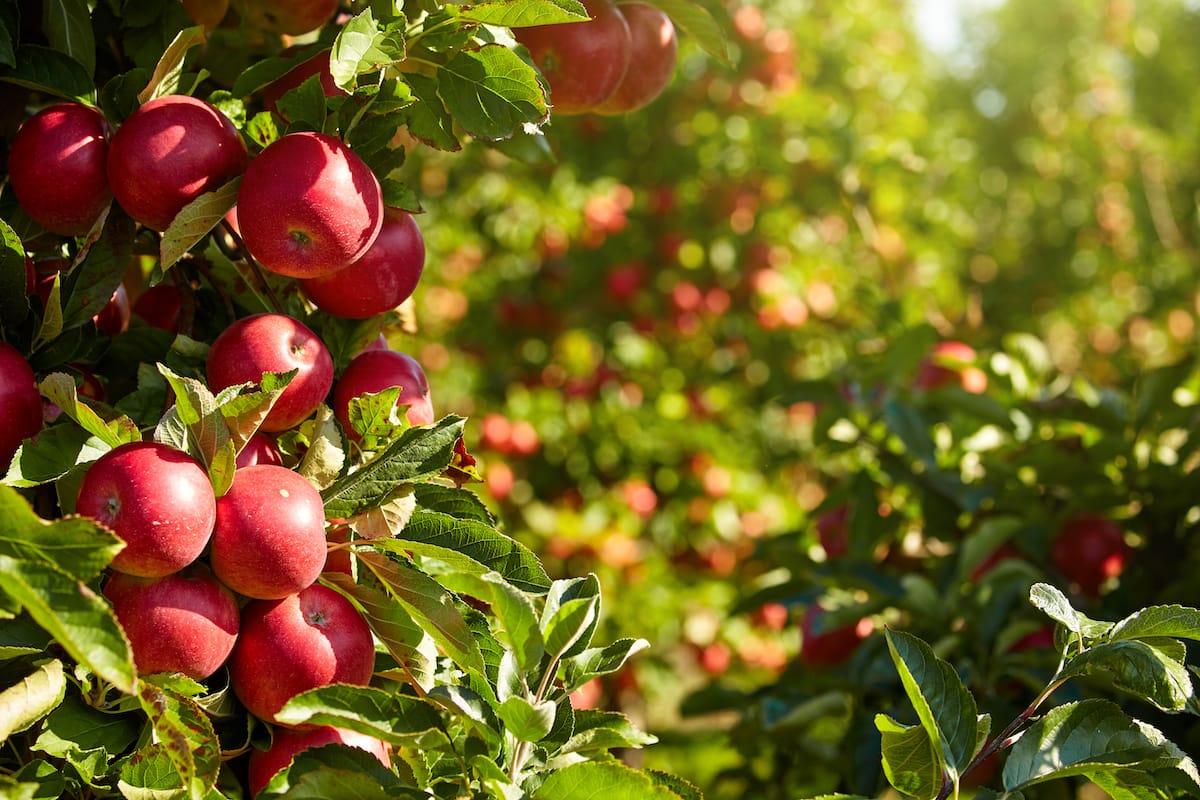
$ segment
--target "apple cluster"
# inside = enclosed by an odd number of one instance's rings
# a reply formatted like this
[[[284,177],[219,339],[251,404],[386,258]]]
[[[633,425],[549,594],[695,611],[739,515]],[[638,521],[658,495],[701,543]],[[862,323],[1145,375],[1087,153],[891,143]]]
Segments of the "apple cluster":
[[[516,30],[516,40],[525,45],[549,85],[554,114],[598,113],[607,115],[622,114],[642,108],[658,97],[670,82],[677,60],[677,40],[673,23],[663,11],[651,5],[636,2],[615,4],[609,0],[585,0],[584,5],[590,17],[589,21],[527,27]]]

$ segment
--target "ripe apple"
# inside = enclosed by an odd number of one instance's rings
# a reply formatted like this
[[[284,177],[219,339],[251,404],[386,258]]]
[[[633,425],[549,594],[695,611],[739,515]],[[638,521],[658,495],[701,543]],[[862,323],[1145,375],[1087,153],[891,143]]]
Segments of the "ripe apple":
[[[127,330],[131,317],[131,307],[127,292],[123,284],[119,284],[107,304],[92,318],[100,332],[110,337],[115,336]]]
[[[237,0],[235,6],[249,27],[290,36],[299,36],[318,29],[328,22],[337,10],[340,0]]]
[[[210,540],[216,515],[216,499],[207,473],[192,457],[165,444],[146,441],[123,444],[104,454],[87,469],[77,494],[76,511],[109,527],[127,546],[117,554],[111,565],[114,570],[141,577],[162,577],[183,569],[200,555]]]
[[[254,432],[235,458],[238,469],[258,464],[283,465],[283,459],[279,450],[272,438],[260,432]]]
[[[1051,559],[1067,578],[1077,584],[1081,592],[1089,596],[1096,596],[1105,582],[1120,575],[1131,555],[1131,549],[1126,542],[1121,527],[1114,521],[1100,514],[1081,513],[1066,521],[1060,528],[1051,546]]]
[[[278,599],[297,592],[313,583],[320,574],[326,558],[325,520],[322,500],[316,488],[298,473],[278,465],[258,464],[236,470],[231,487],[216,503],[216,520],[212,538],[210,557],[213,571],[224,584],[244,596],[259,599]]]
[[[622,14],[610,0],[587,0],[584,5],[591,18],[587,21],[526,27],[514,31],[515,39],[525,46],[549,85],[551,102],[554,114],[577,114],[593,111],[617,89],[630,65],[632,42],[629,26]]]
[[[350,424],[349,405],[351,400],[369,393],[377,393],[392,387],[402,387],[396,405],[407,405],[406,418],[410,425],[426,425],[435,421],[427,379],[421,366],[412,356],[396,351],[369,350],[354,357],[338,379],[333,389],[333,410],[344,431],[353,438],[357,438]]]
[[[211,389],[218,392],[230,386],[247,382],[260,383],[264,373],[298,370],[297,374],[283,391],[261,425],[262,431],[275,432],[291,428],[312,414],[325,398],[333,382],[333,362],[328,350],[312,330],[295,318],[278,313],[263,313],[240,319],[229,326],[213,341],[207,360],[207,375]]]
[[[59,103],[43,109],[24,122],[12,139],[8,160],[9,179],[19,204],[33,220],[50,232],[67,236],[85,235],[111,199],[106,169],[108,152],[107,123],[100,111],[93,107],[76,103]]]
[[[298,282],[306,296],[320,309],[335,316],[356,319],[365,319],[396,308],[413,293],[423,272],[425,256],[424,241],[414,217],[402,209],[387,208],[383,224],[375,241],[362,256],[345,268],[329,275],[302,279]]]
[[[297,593],[275,600],[255,600],[243,607],[240,633],[229,663],[231,685],[244,706],[258,718],[273,722],[276,714],[288,700],[300,692],[334,683],[365,685],[370,681],[374,667],[374,645],[370,629],[358,610],[338,592],[315,583]]]
[[[112,137],[107,160],[108,180],[116,200],[131,217],[154,230],[164,231],[182,208],[203,193],[215,190],[245,170],[248,156],[243,140],[234,124],[216,108],[204,101],[186,95],[168,95],[145,102],[127,118]]]
[[[203,26],[210,31],[218,25],[224,18],[230,6],[230,0],[181,0],[184,9],[194,24]]]
[[[0,341],[0,466],[6,472],[23,440],[34,436],[41,430],[43,422],[42,401],[34,373],[28,362],[16,348]]]
[[[836,628],[828,629],[826,620],[828,612],[818,603],[815,602],[806,607],[802,620],[802,635],[799,659],[806,666],[812,668],[834,666],[847,660],[872,630],[872,622],[867,618],[862,618],[857,623]]]
[[[850,509],[848,505],[840,505],[819,515],[816,521],[815,525],[819,541],[828,558],[832,559],[843,557],[849,550],[849,531],[848,526]]]
[[[131,644],[138,673],[179,672],[198,680],[209,677],[223,665],[233,649],[239,629],[240,613],[236,599],[205,567],[195,565],[186,571],[157,578],[137,577],[114,572],[102,588]]]
[[[266,750],[252,749],[248,761],[248,781],[251,798],[256,796],[276,774],[288,766],[296,755],[304,750],[331,744],[342,744],[364,750],[374,756],[386,767],[390,767],[389,746],[381,740],[349,730],[325,726],[309,729],[297,729],[277,728],[273,730],[271,744]]]
[[[629,26],[631,37],[630,65],[616,90],[595,109],[601,114],[624,114],[643,108],[658,97],[670,82],[676,64],[677,42],[674,25],[666,13],[653,6],[641,3],[623,3],[617,7]]]
[[[306,59],[262,89],[262,98],[265,109],[283,116],[277,107],[278,100],[288,91],[300,85],[313,75],[318,75],[324,94],[328,97],[348,94],[335,83],[329,67],[331,50],[325,49]],[[289,49],[280,54],[285,56],[290,55]]]
[[[178,287],[169,283],[161,283],[155,286],[148,287],[135,301],[132,308],[132,314],[140,318],[149,326],[173,333],[179,333],[182,308],[182,296]]]
[[[977,352],[967,344],[957,341],[945,341],[937,344],[919,367],[914,387],[920,390],[930,390],[954,384],[971,393],[980,394],[986,391],[988,381],[986,373],[974,365],[977,359]]]
[[[383,224],[384,212],[380,184],[363,160],[336,137],[321,133],[300,132],[285,135],[272,143],[248,166],[237,199],[237,215],[242,238],[250,254],[269,270],[289,277],[308,278],[331,274],[349,266],[372,246]]]

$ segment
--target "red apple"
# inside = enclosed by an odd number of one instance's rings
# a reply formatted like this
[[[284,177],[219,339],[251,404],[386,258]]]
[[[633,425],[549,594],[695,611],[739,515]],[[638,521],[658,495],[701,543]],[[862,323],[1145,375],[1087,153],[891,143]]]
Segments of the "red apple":
[[[207,473],[193,457],[167,445],[154,442],[135,442],[120,445],[102,456],[87,469],[77,494],[76,511],[109,527],[127,546],[117,554],[111,565],[114,570],[141,577],[161,577],[177,572],[195,560],[209,543],[216,515],[216,499]]]
[[[8,159],[9,179],[16,198],[29,217],[50,232],[67,236],[83,235],[89,231],[111,199],[106,169],[108,151],[107,124],[103,116],[96,108],[76,103],[61,103],[44,108],[25,122],[13,137]]]
[[[229,0],[182,0],[183,8],[195,25],[203,25],[208,31],[214,29],[224,18],[230,6]]]
[[[182,296],[178,287],[169,283],[161,283],[155,286],[149,287],[135,300],[132,309],[132,314],[140,318],[149,326],[173,333],[179,332],[182,309]]]
[[[336,137],[319,133],[301,132],[285,135],[268,146],[247,168],[237,200],[239,226],[246,248],[266,269],[283,275],[300,278],[320,277],[344,269],[366,252],[379,234],[384,218],[381,187],[375,176],[360,158]]]
[[[946,341],[935,345],[929,355],[920,366],[913,386],[920,390],[929,390],[956,384],[969,393],[981,394],[986,391],[988,381],[986,373],[974,365],[977,359],[977,352],[967,344],[956,341]]]
[[[34,436],[41,430],[43,422],[41,397],[33,370],[19,351],[9,344],[0,342],[0,467],[6,472],[23,440]]]
[[[215,190],[244,171],[247,163],[246,148],[234,124],[217,109],[204,101],[186,95],[168,95],[148,101],[132,113],[119,127],[110,144],[107,163],[108,180],[116,200],[131,217],[154,230],[164,231],[182,208],[203,193]]]
[[[342,270],[325,276],[301,279],[299,283],[306,296],[319,308],[327,313],[344,318],[363,319],[394,309],[410,296],[416,287],[423,271],[425,256],[424,242],[414,217],[405,211],[390,208],[385,211],[384,223],[375,241],[363,256]]]
[[[299,86],[314,75],[318,75],[324,94],[328,97],[347,94],[335,82],[329,68],[331,50],[325,49],[304,60],[283,75],[262,89],[263,106],[269,111],[283,116],[277,107],[278,100],[288,91]],[[291,55],[286,49],[282,55]]]
[[[617,9],[625,18],[630,30],[631,44],[630,66],[616,89],[596,110],[603,114],[624,114],[643,108],[657,98],[670,82],[675,67],[677,55],[677,42],[674,26],[667,14],[653,6],[641,3],[621,3]]]
[[[283,458],[273,439],[260,432],[254,432],[235,458],[238,469],[258,464],[283,465]]]
[[[819,515],[816,521],[815,525],[819,541],[828,558],[840,558],[848,552],[849,546],[849,534],[848,525],[850,508],[846,505],[840,505]]]
[[[370,681],[374,667],[374,646],[371,631],[359,611],[339,593],[318,583],[296,593],[276,600],[254,600],[243,608],[240,633],[229,663],[231,685],[244,706],[258,718],[271,721],[286,702],[298,693],[334,683],[365,685]]]
[[[396,405],[407,405],[406,418],[410,425],[432,424],[434,416],[427,379],[421,366],[416,360],[406,354],[390,350],[385,351],[373,350],[361,353],[352,359],[335,384],[333,394],[333,410],[347,435],[357,439],[350,424],[349,405],[351,400],[369,393],[377,393],[392,387],[402,387]]]
[[[299,36],[320,28],[330,20],[338,8],[339,0],[237,0],[235,6],[250,27],[290,36]]]
[[[550,100],[554,114],[577,114],[591,111],[601,104],[617,89],[630,65],[632,45],[630,30],[625,18],[610,0],[588,0],[583,3],[591,18],[586,21],[526,27],[513,31],[517,41],[526,46],[550,87]]]
[[[326,726],[310,729],[295,729],[277,728],[273,731],[271,744],[266,750],[252,749],[248,762],[248,781],[251,798],[256,796],[278,772],[289,766],[295,756],[304,750],[331,744],[342,744],[364,750],[374,756],[386,767],[390,767],[389,746],[380,740],[352,731]]]
[[[298,373],[283,391],[261,425],[263,431],[274,432],[289,429],[310,416],[324,400],[333,382],[333,362],[328,350],[315,333],[300,321],[283,314],[263,313],[238,320],[228,327],[213,341],[207,360],[207,375],[211,389],[218,392],[230,386],[248,382],[258,384],[266,372],[286,372],[296,369]]]
[[[93,320],[100,332],[108,336],[115,336],[127,330],[131,317],[131,308],[127,292],[123,284],[119,284],[107,304],[94,316]]]
[[[197,680],[207,678],[223,665],[233,649],[238,633],[240,614],[236,599],[230,591],[214,578],[207,568],[194,566],[187,571],[158,578],[145,578],[113,573],[106,583],[103,590],[131,644],[138,673],[180,672]]]
[[[1121,527],[1114,521],[1100,514],[1085,513],[1074,516],[1062,525],[1051,546],[1051,559],[1067,578],[1077,584],[1085,595],[1096,596],[1105,582],[1120,575],[1131,555],[1131,549],[1126,542]]]
[[[217,500],[210,556],[213,571],[224,584],[240,594],[257,599],[277,599],[299,591],[313,583],[320,574],[326,558],[325,520],[322,500],[316,488],[298,473],[278,465],[260,464],[237,469],[229,491]]]
[[[802,636],[799,657],[802,663],[811,668],[835,666],[847,660],[870,633],[872,629],[872,622],[867,618],[862,618],[857,623],[836,628],[828,629],[826,620],[828,612],[817,602],[806,607],[802,620]]]

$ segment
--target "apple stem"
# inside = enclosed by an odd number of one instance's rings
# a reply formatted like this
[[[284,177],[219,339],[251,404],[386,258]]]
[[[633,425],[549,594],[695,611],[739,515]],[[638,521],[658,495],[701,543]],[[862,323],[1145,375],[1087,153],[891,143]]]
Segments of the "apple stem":
[[[243,240],[227,219],[222,219],[221,224],[224,229],[233,240],[237,248],[267,295],[265,302],[252,282],[247,283],[263,303],[263,305],[278,313],[284,313],[284,308],[266,277],[264,270],[246,247]]]

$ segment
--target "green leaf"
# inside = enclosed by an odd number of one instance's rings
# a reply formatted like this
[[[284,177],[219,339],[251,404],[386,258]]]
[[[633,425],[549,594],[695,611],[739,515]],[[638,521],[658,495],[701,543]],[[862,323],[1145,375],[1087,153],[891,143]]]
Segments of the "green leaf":
[[[889,400],[884,405],[884,418],[890,431],[901,441],[910,457],[931,466],[936,463],[936,448],[929,431],[929,427],[917,411],[911,405],[895,400]]]
[[[169,745],[153,742],[142,747],[121,763],[117,784],[120,795],[128,800],[177,800],[181,798],[195,798],[196,794],[186,791],[179,771],[169,752]]]
[[[91,519],[80,517],[69,517],[53,521],[41,520],[19,493],[8,487],[0,487],[0,554],[17,559],[43,562],[60,570],[75,580],[87,581],[98,575],[124,546],[120,539]]]
[[[28,318],[30,310],[29,299],[25,292],[25,254],[23,244],[19,237],[6,221],[0,218],[0,325],[6,328],[14,328],[22,323]]]
[[[129,644],[108,605],[85,584],[50,565],[0,556],[0,573],[5,575],[4,591],[22,605],[32,618],[56,639],[59,644],[76,660],[121,691],[132,695],[135,682],[135,673]]]
[[[228,428],[231,440],[239,451],[259,428],[278,398],[298,373],[297,368],[283,373],[265,372],[257,389],[253,391],[243,391],[247,384],[236,387],[228,387],[217,395],[216,400]]]
[[[287,55],[253,60],[235,79],[231,92],[235,97],[245,97],[259,93],[262,89],[314,55],[316,51],[310,48],[304,48]]]
[[[514,28],[583,21],[589,19],[588,12],[583,5],[575,0],[517,0],[513,2],[487,2],[463,8],[459,16],[462,20],[483,24]]]
[[[3,481],[6,485],[21,488],[39,485],[56,480],[78,464],[88,463],[95,460],[111,448],[79,426],[62,424],[55,425],[40,432],[35,439],[26,440],[18,450]]]
[[[574,711],[574,729],[572,735],[559,750],[557,754],[576,753],[595,753],[609,750],[613,748],[639,748],[656,743],[658,738],[646,733],[638,728],[623,714],[616,712],[580,709]]]
[[[1194,693],[1192,681],[1184,664],[1170,655],[1153,640],[1136,639],[1102,643],[1091,646],[1068,662],[1062,674],[1064,678],[1103,673],[1111,679],[1115,688],[1147,700],[1165,711],[1182,711]],[[1167,638],[1164,643],[1179,643],[1175,640]]]
[[[630,657],[650,647],[650,643],[644,639],[622,638],[602,648],[588,648],[562,662],[561,671],[564,688],[567,692],[573,691],[595,677],[615,672],[623,667]]]
[[[290,699],[275,717],[279,722],[289,725],[330,725],[351,730],[381,739],[396,746],[411,746],[419,744],[430,736],[442,737],[442,720],[436,709],[423,700],[370,687],[333,684],[304,692]]]
[[[160,270],[164,273],[181,259],[189,250],[206,236],[235,204],[241,180],[238,176],[217,189],[200,195],[183,207],[164,232],[160,244]]]
[[[475,492],[431,483],[417,484],[414,489],[419,507],[424,510],[447,515],[454,518],[478,522],[495,526],[495,517]]]
[[[484,662],[477,643],[461,614],[455,606],[451,595],[438,583],[427,575],[412,567],[387,558],[381,554],[361,552],[359,558],[385,587],[389,595],[407,611],[415,622],[433,638],[455,664],[465,670],[483,674]]]
[[[16,62],[15,50],[20,31],[19,10],[17,6],[0,7],[0,66],[11,67],[15,66]]]
[[[126,268],[132,256],[135,227],[133,221],[114,206],[99,237],[88,250],[81,263],[74,266],[64,278],[62,307],[63,313],[63,330],[69,330],[87,324],[110,300],[120,285]]]
[[[0,80],[59,97],[86,102],[93,98],[95,87],[86,69],[75,59],[53,48],[31,44],[22,44],[16,48],[15,65],[0,67]]]
[[[21,732],[45,716],[63,701],[66,685],[62,662],[56,659],[42,659],[32,663],[33,671],[27,674],[18,682],[0,691],[0,741],[6,740],[15,733]]]
[[[122,415],[111,421],[106,421],[89,406],[79,399],[74,378],[65,373],[52,373],[42,380],[39,386],[41,393],[50,401],[60,407],[66,416],[74,421],[98,440],[111,449],[128,442],[140,441],[141,433],[133,421]]]
[[[889,649],[907,695],[928,735],[938,761],[955,778],[970,762],[975,752],[979,722],[976,702],[951,664],[937,657],[927,643],[906,632],[887,630],[886,637]]]
[[[1030,602],[1056,621],[1064,625],[1069,631],[1090,638],[1097,638],[1106,635],[1112,627],[1112,623],[1092,620],[1075,610],[1062,592],[1049,584],[1037,583],[1030,588]]]
[[[381,764],[374,755],[361,749],[340,744],[330,744],[317,748],[307,749],[297,754],[288,768],[276,774],[259,797],[266,798],[286,798],[290,800],[400,800],[432,800],[431,795],[403,785],[400,778]]]
[[[537,668],[545,651],[536,613],[532,603],[526,595],[503,578],[498,572],[488,572],[481,577],[491,590],[490,600],[492,611],[506,634],[521,669],[530,673]]]
[[[401,535],[396,540],[372,542],[372,546],[394,552],[403,550],[442,561],[451,569],[478,576],[495,570],[510,583],[522,590],[537,593],[544,591],[551,582],[534,554],[524,546],[489,525],[417,509],[410,518]]]
[[[882,761],[884,772],[890,784],[901,793],[923,800],[931,800],[936,797],[942,786],[943,775],[934,746],[926,729],[919,725],[905,726],[883,713],[875,716],[875,724],[882,737]]]
[[[404,73],[403,79],[410,88],[417,101],[405,109],[403,113],[410,134],[427,145],[443,151],[455,152],[461,149],[461,144],[454,130],[454,119],[447,110],[438,92],[438,85],[433,77],[412,73]]]
[[[618,762],[582,762],[565,767],[554,772],[532,794],[532,800],[596,800],[603,797],[637,798],[641,800],[679,800],[678,795],[659,784],[647,776]]]
[[[30,796],[30,800],[56,800],[66,795],[67,784],[61,769],[57,765],[41,759],[27,762],[12,775],[15,779],[26,785],[32,784],[37,787]]]
[[[564,600],[545,623],[544,635],[546,652],[560,659],[580,641],[585,649],[590,642],[590,636],[595,627],[599,611],[600,600],[598,596]]]
[[[1176,768],[1195,776],[1196,766],[1154,728],[1129,717],[1114,702],[1098,699],[1089,699],[1053,708],[1028,728],[1013,746],[1004,767],[1003,778],[1005,789],[1012,791],[1049,780],[1077,775],[1088,775],[1137,766],[1140,770]]]
[[[62,758],[73,767],[87,783],[91,783],[108,769],[110,757],[122,753],[136,741],[143,721],[130,714],[105,713],[88,705],[77,695],[68,695],[61,705],[49,714],[44,723],[32,749],[56,758]]]
[[[88,6],[85,0],[44,0],[42,11],[42,28],[50,45],[69,56],[82,65],[90,78],[95,70],[96,52],[95,43]]]
[[[155,441],[171,444],[188,453],[205,467],[218,494],[223,494],[232,482],[233,474],[231,459],[235,457],[237,450],[231,440],[230,429],[216,399],[204,383],[196,379],[177,375],[164,364],[159,364],[158,369],[174,392],[175,404],[167,411],[155,433]],[[184,447],[179,446],[180,423],[184,432]]]
[[[279,138],[281,134],[274,117],[270,112],[264,111],[254,115],[247,124],[244,130],[245,135],[261,149],[265,148]]]
[[[1115,624],[1108,633],[1110,640],[1119,640],[1164,637],[1173,637],[1200,640],[1200,609],[1176,605],[1164,605],[1147,607],[1136,612]]]
[[[407,611],[385,593],[362,583],[356,583],[348,574],[324,573],[322,581],[354,601],[365,612],[363,616],[374,634],[381,642],[413,684],[429,692],[434,685],[434,672],[437,654],[433,639],[415,622]]]
[[[455,122],[474,137],[485,140],[496,140],[510,137],[528,125],[540,125],[548,119],[548,111],[542,86],[533,67],[510,48],[500,45],[485,45],[478,50],[459,52],[437,71],[438,91]]]
[[[186,54],[191,48],[204,42],[206,38],[203,26],[193,26],[180,31],[162,54],[155,67],[148,84],[138,95],[139,102],[144,104],[150,100],[178,92],[180,79]]]
[[[642,773],[652,780],[655,785],[670,790],[682,800],[704,800],[701,790],[693,784],[675,775],[652,769],[643,769]]]
[[[731,26],[725,21],[718,21],[707,6],[688,0],[645,0],[648,4],[659,8],[667,14],[678,29],[694,39],[703,50],[726,66],[733,66],[725,33]]]
[[[301,432],[307,443],[307,447],[296,471],[321,490],[333,485],[345,464],[345,453],[342,447],[342,438],[333,413],[329,407],[323,404],[318,407],[314,416],[302,424]]]
[[[348,405],[347,412],[351,430],[360,437],[360,445],[363,450],[373,452],[385,448],[407,425],[404,415],[404,407],[397,407],[397,403],[402,387],[392,386],[377,392],[369,392],[351,399]]]
[[[324,129],[327,112],[326,95],[319,75],[312,75],[297,86],[284,93],[276,103],[280,116],[294,125],[303,125],[317,131]]]
[[[556,713],[556,704],[552,701],[545,701],[535,704],[520,696],[511,696],[499,705],[496,712],[510,733],[520,741],[538,742],[549,734],[553,727]]]
[[[541,622],[548,652],[555,654],[561,659],[570,658],[583,652],[589,645],[599,622],[600,610],[599,604],[600,590],[599,581],[593,573],[585,577],[555,580],[549,589],[543,608]],[[589,623],[573,644],[560,653],[551,647],[549,632],[554,618],[559,615],[560,608],[571,601],[580,599],[589,600],[595,598],[597,605]],[[564,626],[563,633],[569,632]]]
[[[0,624],[0,660],[5,660],[24,655],[40,653],[46,650],[51,641],[50,636],[26,614],[21,614]]]
[[[358,470],[337,481],[322,493],[328,518],[350,518],[363,511],[381,504],[391,498],[398,484],[414,482],[440,474],[452,461],[455,445],[461,437],[465,422],[462,417],[448,416],[432,425],[409,428],[383,452]]]
[[[204,798],[215,785],[220,767],[220,746],[208,715],[193,699],[143,680],[139,685],[138,700],[143,710],[148,716],[157,740],[178,772],[181,784],[193,798]]]
[[[385,66],[401,62],[405,57],[405,44],[401,30],[380,30],[369,6],[344,25],[334,42],[330,58],[330,71],[336,84],[347,91],[354,90],[358,74],[375,71]]]

